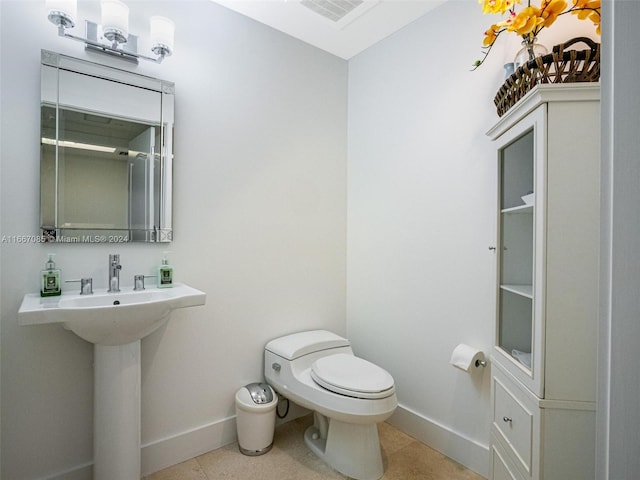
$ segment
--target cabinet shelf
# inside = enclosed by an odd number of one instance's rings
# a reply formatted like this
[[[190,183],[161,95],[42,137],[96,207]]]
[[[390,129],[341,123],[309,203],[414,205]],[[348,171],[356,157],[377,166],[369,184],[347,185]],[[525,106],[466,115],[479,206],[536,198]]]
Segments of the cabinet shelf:
[[[504,209],[501,210],[501,213],[506,214],[532,214],[534,205],[530,204],[531,205],[521,205]]]
[[[515,294],[523,296],[530,299],[533,299],[533,290],[532,285],[522,285],[508,284],[504,284],[499,286],[503,290],[505,290]]]

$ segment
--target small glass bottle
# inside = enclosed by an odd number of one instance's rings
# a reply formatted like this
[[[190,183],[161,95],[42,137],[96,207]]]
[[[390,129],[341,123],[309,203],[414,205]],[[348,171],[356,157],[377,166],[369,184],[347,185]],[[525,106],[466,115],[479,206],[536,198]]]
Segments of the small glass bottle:
[[[60,270],[56,268],[56,265],[53,259],[54,254],[50,253],[48,256],[48,261],[46,262],[45,269],[41,271],[41,289],[40,291],[41,297],[60,296],[61,292]]]
[[[163,258],[162,263],[158,269],[158,288],[168,288],[173,287],[173,267],[169,265],[165,253],[165,258]]]

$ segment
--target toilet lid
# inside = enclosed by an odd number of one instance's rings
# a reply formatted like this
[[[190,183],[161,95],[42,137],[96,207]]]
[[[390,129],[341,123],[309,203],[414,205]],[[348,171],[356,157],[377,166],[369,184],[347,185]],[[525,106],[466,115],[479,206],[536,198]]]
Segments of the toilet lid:
[[[395,390],[392,376],[382,368],[361,358],[347,354],[335,354],[315,360],[311,368],[311,376],[316,383],[325,388],[336,393],[353,397],[369,399],[384,398],[393,394]]]

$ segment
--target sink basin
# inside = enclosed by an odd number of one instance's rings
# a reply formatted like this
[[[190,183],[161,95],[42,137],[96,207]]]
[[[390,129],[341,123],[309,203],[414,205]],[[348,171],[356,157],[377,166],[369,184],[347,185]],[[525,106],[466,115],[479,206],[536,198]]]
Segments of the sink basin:
[[[165,323],[174,309],[200,305],[205,305],[206,294],[185,284],[175,284],[173,288],[149,288],[138,291],[124,288],[118,293],[110,293],[105,290],[97,290],[91,295],[84,295],[64,293],[58,297],[42,297],[38,294],[29,294],[25,295],[18,313],[18,321],[20,325],[30,325],[52,323],[59,323],[82,338],[94,344],[110,346],[128,344],[147,336]]]

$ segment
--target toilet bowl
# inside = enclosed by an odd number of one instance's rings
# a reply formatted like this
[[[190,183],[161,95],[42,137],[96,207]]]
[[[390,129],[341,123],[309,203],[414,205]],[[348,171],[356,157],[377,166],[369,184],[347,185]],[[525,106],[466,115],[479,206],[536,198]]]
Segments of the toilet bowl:
[[[354,355],[348,340],[324,329],[292,334],[272,340],[265,346],[265,380],[282,396],[314,412],[314,425],[308,428],[304,435],[305,443],[313,452],[336,470],[357,480],[377,480],[384,474],[377,428],[376,424],[389,418],[397,406],[394,382],[390,374],[378,366]]]

